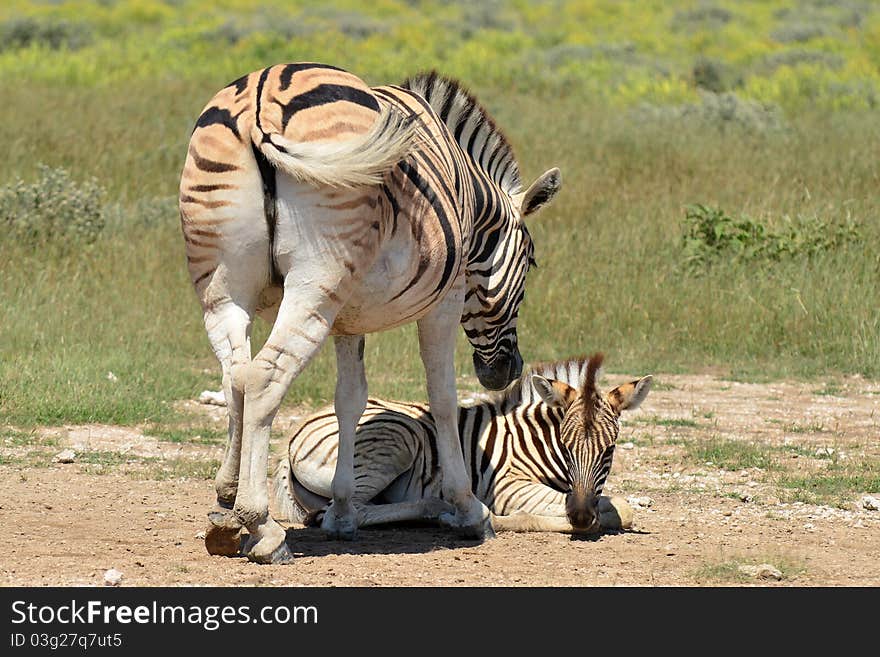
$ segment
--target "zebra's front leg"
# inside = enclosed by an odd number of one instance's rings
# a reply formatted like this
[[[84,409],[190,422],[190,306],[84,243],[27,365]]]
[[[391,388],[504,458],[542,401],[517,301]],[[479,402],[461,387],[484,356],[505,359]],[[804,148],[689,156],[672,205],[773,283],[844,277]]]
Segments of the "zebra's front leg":
[[[335,409],[339,428],[338,457],[332,484],[333,501],[323,517],[322,526],[329,538],[354,540],[358,525],[358,516],[352,499],[355,491],[354,476],[354,454],[357,425],[366,405],[368,392],[364,368],[364,347],[365,341],[363,336],[336,336],[334,340],[337,360],[337,382],[335,394]]]
[[[458,431],[458,414],[454,362],[455,343],[462,310],[461,294],[450,293],[445,301],[418,321],[420,353],[426,373],[427,388],[430,407],[437,428],[437,446],[442,476],[442,496],[455,507],[454,513],[444,513],[440,515],[440,522],[468,538],[484,539],[494,537],[489,510],[472,493],[470,480],[465,467]]]

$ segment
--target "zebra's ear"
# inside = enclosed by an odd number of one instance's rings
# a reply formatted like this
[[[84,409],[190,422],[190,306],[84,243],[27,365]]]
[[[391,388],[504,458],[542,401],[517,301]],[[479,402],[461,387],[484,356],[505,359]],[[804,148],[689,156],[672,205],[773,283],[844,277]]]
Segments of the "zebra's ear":
[[[562,183],[560,170],[557,167],[549,170],[539,177],[525,192],[518,194],[513,197],[514,202],[519,204],[521,215],[526,216],[532,214],[552,200],[561,188]]]
[[[577,396],[577,391],[573,388],[565,383],[560,381],[547,379],[539,375],[532,375],[532,383],[542,400],[551,407],[559,407],[568,408]]]
[[[643,402],[650,390],[652,382],[652,376],[648,375],[640,379],[621,385],[607,393],[606,398],[614,410],[618,415],[625,410],[634,410]]]

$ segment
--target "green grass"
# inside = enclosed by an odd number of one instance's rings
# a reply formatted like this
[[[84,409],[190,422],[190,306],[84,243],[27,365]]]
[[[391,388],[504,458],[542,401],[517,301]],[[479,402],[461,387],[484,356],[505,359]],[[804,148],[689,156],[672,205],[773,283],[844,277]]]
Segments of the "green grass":
[[[637,419],[637,422],[658,426],[695,428],[700,425],[694,420],[686,418],[661,418],[654,416],[650,416]]]
[[[790,423],[785,426],[785,431],[798,434],[809,433],[821,433],[829,431],[823,424],[817,422],[805,423],[807,424],[797,423]]]
[[[22,431],[9,428],[0,429],[0,446],[6,447],[37,446],[44,446],[49,447],[56,446],[60,443],[57,438],[53,436],[40,436],[34,431]]]
[[[751,566],[765,563],[769,563],[782,573],[782,581],[790,581],[806,573],[806,567],[800,562],[787,557],[768,556],[763,558],[747,557],[738,557],[720,561],[706,563],[694,571],[692,575],[695,580],[699,582],[730,583],[771,583],[778,580],[760,580],[739,569],[743,566]]]
[[[42,450],[30,450],[26,453],[0,454],[0,465],[5,466],[20,467],[28,469],[49,467],[53,465],[52,454]]]
[[[483,10],[473,3],[409,3],[391,0],[369,7],[347,0],[310,10],[301,2],[228,0],[217,11],[204,11],[208,0],[32,3],[16,0],[0,6],[0,26],[23,17],[77,22],[69,50],[38,41],[27,47],[0,44],[0,76],[5,94],[0,109],[0,186],[36,177],[38,163],[66,167],[77,181],[93,177],[106,191],[106,228],[89,247],[59,249],[0,238],[0,421],[18,426],[91,422],[176,426],[174,402],[219,387],[219,375],[187,276],[174,201],[189,132],[200,110],[215,91],[243,73],[278,61],[319,60],[347,67],[374,85],[395,82],[420,69],[433,67],[463,79],[484,102],[514,144],[527,179],[554,165],[563,169],[564,189],[554,204],[529,222],[540,267],[530,274],[519,322],[521,347],[526,360],[545,360],[601,349],[611,370],[639,373],[712,371],[749,381],[846,375],[880,376],[879,260],[880,220],[876,159],[870,147],[880,136],[880,117],[874,108],[880,91],[880,11],[866,4],[856,26],[843,27],[844,9],[815,5],[803,20],[826,34],[802,45],[788,40],[792,27],[787,2],[716,2],[731,12],[728,22],[709,26],[686,4],[564,0],[555,10],[542,3],[506,3]],[[682,243],[686,207],[696,202],[775,226],[786,217],[859,222],[862,240],[808,256],[756,262],[719,258],[699,271],[687,270]],[[413,325],[367,339],[366,356],[371,394],[400,398],[426,397]],[[752,102],[775,104],[782,127],[732,123],[707,110],[693,67],[716,60],[742,117],[763,116]],[[336,374],[331,350],[325,348],[293,386],[287,403],[315,405],[331,398]],[[468,346],[460,337],[456,368],[460,376],[472,375]],[[268,328],[257,322],[253,342],[260,345]],[[669,426],[695,427],[694,420],[669,420]],[[698,112],[701,120],[680,120],[684,110]],[[803,50],[821,54],[793,65]],[[169,427],[166,440],[188,440]]]
[[[175,458],[171,459],[151,462],[148,467],[142,470],[134,470],[127,474],[133,478],[162,481],[174,479],[190,479],[213,480],[220,466],[220,461],[213,459],[203,459]]]
[[[716,467],[734,471],[750,468],[770,469],[774,466],[773,449],[767,446],[738,440],[730,440],[717,437],[706,439],[699,439],[684,443],[687,457],[696,463],[703,464],[710,462]]]
[[[844,389],[836,382],[825,382],[822,388],[812,390],[812,394],[820,396],[840,396],[844,393]]]
[[[183,427],[153,425],[144,429],[144,435],[153,436],[167,442],[177,443],[215,445],[225,442],[227,435],[227,431],[208,427],[191,426]]]
[[[865,493],[880,491],[880,461],[872,457],[855,461],[849,460],[843,461],[832,459],[827,468],[820,471],[805,473],[783,473],[776,479],[776,483],[783,492],[785,499],[812,504],[834,505],[843,508],[850,508],[858,496]]]

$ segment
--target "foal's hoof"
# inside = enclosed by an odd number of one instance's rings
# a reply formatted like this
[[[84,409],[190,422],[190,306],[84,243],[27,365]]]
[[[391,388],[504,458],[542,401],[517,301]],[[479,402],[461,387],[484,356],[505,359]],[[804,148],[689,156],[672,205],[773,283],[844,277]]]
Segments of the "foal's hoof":
[[[333,511],[332,505],[325,513],[322,521],[321,526],[327,538],[331,540],[344,540],[351,541],[356,538],[358,526],[356,514],[338,516]]]
[[[465,515],[459,510],[454,513],[442,513],[439,518],[441,524],[452,529],[462,538],[482,541],[494,538],[495,534],[488,509],[479,502],[472,512]]]
[[[602,529],[613,530],[626,530],[632,527],[634,514],[632,506],[623,498],[618,496],[608,497],[602,496],[598,502],[599,520]]]
[[[242,527],[234,518],[230,512],[215,511],[208,514],[209,524],[205,533],[205,547],[209,554],[223,556],[238,556],[241,537]]]

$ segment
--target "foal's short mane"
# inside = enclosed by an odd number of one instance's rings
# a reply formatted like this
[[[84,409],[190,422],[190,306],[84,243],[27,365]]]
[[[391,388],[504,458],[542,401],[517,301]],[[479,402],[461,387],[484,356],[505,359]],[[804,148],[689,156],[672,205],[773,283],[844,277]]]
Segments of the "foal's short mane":
[[[601,353],[596,353],[591,356],[587,365],[587,369],[583,384],[582,396],[585,401],[583,408],[586,421],[588,423],[592,422],[596,408],[596,398],[598,394],[596,383],[597,373],[603,362],[605,356]]]
[[[422,96],[437,113],[460,145],[494,182],[510,195],[521,192],[521,180],[517,162],[511,145],[492,117],[473,95],[458,81],[441,75],[433,71],[418,74],[404,81],[401,86]]]
[[[541,399],[531,380],[533,375],[539,375],[545,378],[560,381],[580,390],[585,384],[588,364],[588,356],[583,355],[556,361],[543,361],[531,364],[525,367],[519,379],[504,390],[488,394],[485,398],[487,403],[507,407],[528,405],[537,402]]]

